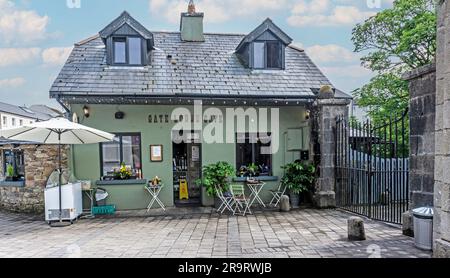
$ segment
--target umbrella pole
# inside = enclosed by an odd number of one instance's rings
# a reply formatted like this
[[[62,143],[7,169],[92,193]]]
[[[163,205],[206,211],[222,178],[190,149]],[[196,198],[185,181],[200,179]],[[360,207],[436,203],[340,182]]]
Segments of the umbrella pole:
[[[59,219],[61,223],[62,221],[62,190],[61,186],[62,180],[62,176],[61,157],[61,135],[59,132],[58,137],[58,142],[59,140],[58,149],[58,158],[59,176],[59,182],[58,180],[59,186]]]

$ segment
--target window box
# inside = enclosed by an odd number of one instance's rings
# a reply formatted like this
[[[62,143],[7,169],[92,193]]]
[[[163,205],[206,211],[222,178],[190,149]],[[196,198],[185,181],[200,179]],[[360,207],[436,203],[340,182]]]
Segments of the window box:
[[[131,179],[127,180],[102,180],[96,181],[96,185],[99,186],[118,185],[144,185],[148,183],[149,182],[145,179],[137,180],[139,179]]]
[[[262,176],[258,177],[254,177],[255,180],[260,181],[268,182],[269,181],[278,181],[279,179],[279,177],[277,176]],[[233,179],[233,182],[246,182],[248,177],[238,177]]]

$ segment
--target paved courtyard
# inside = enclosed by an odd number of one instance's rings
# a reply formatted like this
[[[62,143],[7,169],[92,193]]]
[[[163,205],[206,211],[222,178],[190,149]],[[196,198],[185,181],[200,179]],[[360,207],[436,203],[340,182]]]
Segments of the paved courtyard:
[[[164,216],[86,219],[66,228],[50,228],[44,221],[29,216],[0,212],[0,257],[124,257],[128,258],[139,257],[187,257],[251,257],[312,257],[316,258],[355,257],[361,258],[378,257],[429,258],[431,253],[418,250],[413,246],[413,239],[403,236],[400,229],[378,222],[366,221],[367,242],[349,242],[346,238],[348,213],[335,210],[301,210],[288,213],[267,212],[245,217],[219,216],[212,214],[199,214],[187,216]]]

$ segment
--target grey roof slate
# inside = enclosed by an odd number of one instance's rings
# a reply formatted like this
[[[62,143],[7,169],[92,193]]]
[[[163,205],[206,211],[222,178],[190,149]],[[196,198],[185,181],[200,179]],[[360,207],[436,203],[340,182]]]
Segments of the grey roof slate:
[[[51,118],[51,116],[45,113],[43,113],[39,111],[33,111],[32,109],[28,108],[0,102],[0,113],[3,112],[15,115],[33,119],[42,120],[47,120]]]
[[[205,42],[183,42],[179,32],[153,32],[156,50],[152,50],[151,65],[143,67],[114,67],[106,64],[106,53],[105,46],[100,37],[96,36],[75,45],[71,54],[51,88],[49,93],[53,97],[60,97],[68,101],[73,96],[99,97],[104,96],[135,96],[139,97],[178,96],[239,97],[259,97],[272,98],[276,97],[309,98],[314,97],[312,90],[331,83],[303,51],[294,47],[286,47],[286,70],[265,71],[249,69],[243,66],[235,54],[235,49],[246,35],[205,33]],[[168,55],[172,55],[172,59],[168,59]]]

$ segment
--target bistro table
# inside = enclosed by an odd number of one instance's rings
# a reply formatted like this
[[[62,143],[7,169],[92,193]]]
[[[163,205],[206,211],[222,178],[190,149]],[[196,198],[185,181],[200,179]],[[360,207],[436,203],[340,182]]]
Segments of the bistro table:
[[[250,199],[250,201],[249,206],[251,207],[254,203],[256,201],[260,204],[265,208],[266,206],[260,197],[260,194],[262,190],[265,185],[265,183],[260,181],[256,182],[251,182],[247,181],[247,185],[251,192],[249,197]]]
[[[152,208],[152,207],[155,202],[156,201],[161,208],[165,211],[166,210],[164,205],[160,199],[159,196],[161,191],[164,186],[165,185],[159,184],[161,185],[153,185],[149,184],[151,185],[146,185],[145,188],[150,194],[151,196],[151,200],[147,208],[148,213]]]

